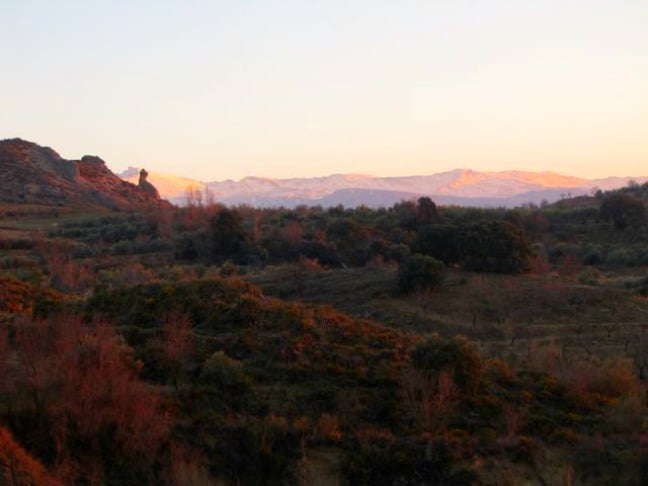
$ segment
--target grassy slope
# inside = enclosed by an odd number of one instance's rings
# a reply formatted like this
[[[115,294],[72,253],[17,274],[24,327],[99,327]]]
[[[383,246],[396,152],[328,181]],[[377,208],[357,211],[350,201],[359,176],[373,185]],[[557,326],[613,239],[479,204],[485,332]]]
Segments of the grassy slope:
[[[437,292],[408,296],[399,295],[395,288],[396,268],[387,266],[337,270],[304,271],[297,266],[272,267],[247,277],[268,293],[282,298],[329,304],[352,315],[369,318],[389,326],[421,333],[434,332],[449,336],[463,334],[480,343],[488,354],[504,357],[516,353],[520,359],[528,354],[528,344],[565,346],[567,352],[591,352],[594,347],[599,354],[624,354],[628,336],[648,332],[648,300],[638,295],[635,290],[622,288],[614,279],[599,275],[587,285],[573,278],[562,277],[556,274],[515,276],[478,274],[451,271],[444,288]]]

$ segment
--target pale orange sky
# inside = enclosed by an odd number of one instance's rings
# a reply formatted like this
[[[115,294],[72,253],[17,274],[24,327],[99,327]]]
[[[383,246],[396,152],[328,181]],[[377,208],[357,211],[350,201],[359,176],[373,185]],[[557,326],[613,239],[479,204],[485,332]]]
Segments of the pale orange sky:
[[[78,158],[87,153],[101,155],[116,172],[130,165],[205,180],[237,179],[249,175],[272,177],[315,176],[337,173],[363,173],[381,176],[427,174],[458,168],[481,170],[548,170],[585,177],[648,175],[648,2],[638,1],[406,1],[184,1],[72,1],[6,0],[0,4],[2,72],[0,79],[0,138],[17,136],[53,147],[65,157]]]

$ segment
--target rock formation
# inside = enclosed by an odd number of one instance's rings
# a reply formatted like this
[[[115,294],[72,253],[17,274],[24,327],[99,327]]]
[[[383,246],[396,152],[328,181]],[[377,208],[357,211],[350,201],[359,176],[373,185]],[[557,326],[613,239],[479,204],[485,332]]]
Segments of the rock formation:
[[[139,174],[139,178],[138,187],[145,192],[156,199],[160,199],[159,193],[153,184],[147,181],[148,173],[145,169],[141,169]]]
[[[0,202],[12,204],[24,204],[50,206],[63,206],[87,209],[98,208],[108,208],[118,210],[143,210],[170,204],[160,198],[154,186],[146,181],[145,174],[139,187],[123,180],[110,171],[102,159],[95,156],[85,156],[78,160],[66,160],[52,149],[19,139],[0,140]]]

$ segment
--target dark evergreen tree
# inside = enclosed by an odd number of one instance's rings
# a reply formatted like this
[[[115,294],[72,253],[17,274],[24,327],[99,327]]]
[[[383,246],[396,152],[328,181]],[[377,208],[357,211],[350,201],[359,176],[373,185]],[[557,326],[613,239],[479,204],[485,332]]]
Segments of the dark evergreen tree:
[[[624,229],[628,226],[636,228],[643,226],[646,222],[646,208],[643,202],[639,199],[629,194],[623,193],[615,193],[604,198],[600,207],[600,215],[603,220],[612,220],[616,229]]]
[[[521,228],[511,223],[503,221],[483,221],[478,223],[465,226],[459,229],[456,242],[460,259],[467,270],[486,272],[505,273],[519,273],[527,270],[532,253],[530,244]]]
[[[439,288],[443,283],[445,276],[444,267],[443,263],[432,257],[416,254],[406,258],[399,266],[398,281],[398,285],[400,290],[405,293],[420,290],[431,290]]]
[[[245,252],[247,247],[248,237],[243,227],[243,223],[242,218],[236,210],[225,208],[217,213],[211,220],[211,230],[212,252],[213,260],[217,262],[222,262],[229,259],[239,263],[245,261]]]

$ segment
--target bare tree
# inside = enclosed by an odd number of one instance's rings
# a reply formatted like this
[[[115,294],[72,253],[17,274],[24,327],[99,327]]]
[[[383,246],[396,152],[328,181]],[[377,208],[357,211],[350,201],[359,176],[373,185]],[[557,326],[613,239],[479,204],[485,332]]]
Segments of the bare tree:
[[[431,459],[433,438],[437,435],[441,427],[447,418],[448,413],[459,398],[459,390],[455,383],[453,370],[447,368],[439,371],[425,370],[409,367],[404,371],[400,381],[400,390],[406,406],[413,420],[415,420],[427,439],[426,459]]]
[[[177,312],[171,312],[165,316],[162,324],[163,334],[162,350],[171,375],[174,387],[177,390],[179,386],[181,376],[193,355],[193,347],[192,324],[190,316],[186,314]]]

